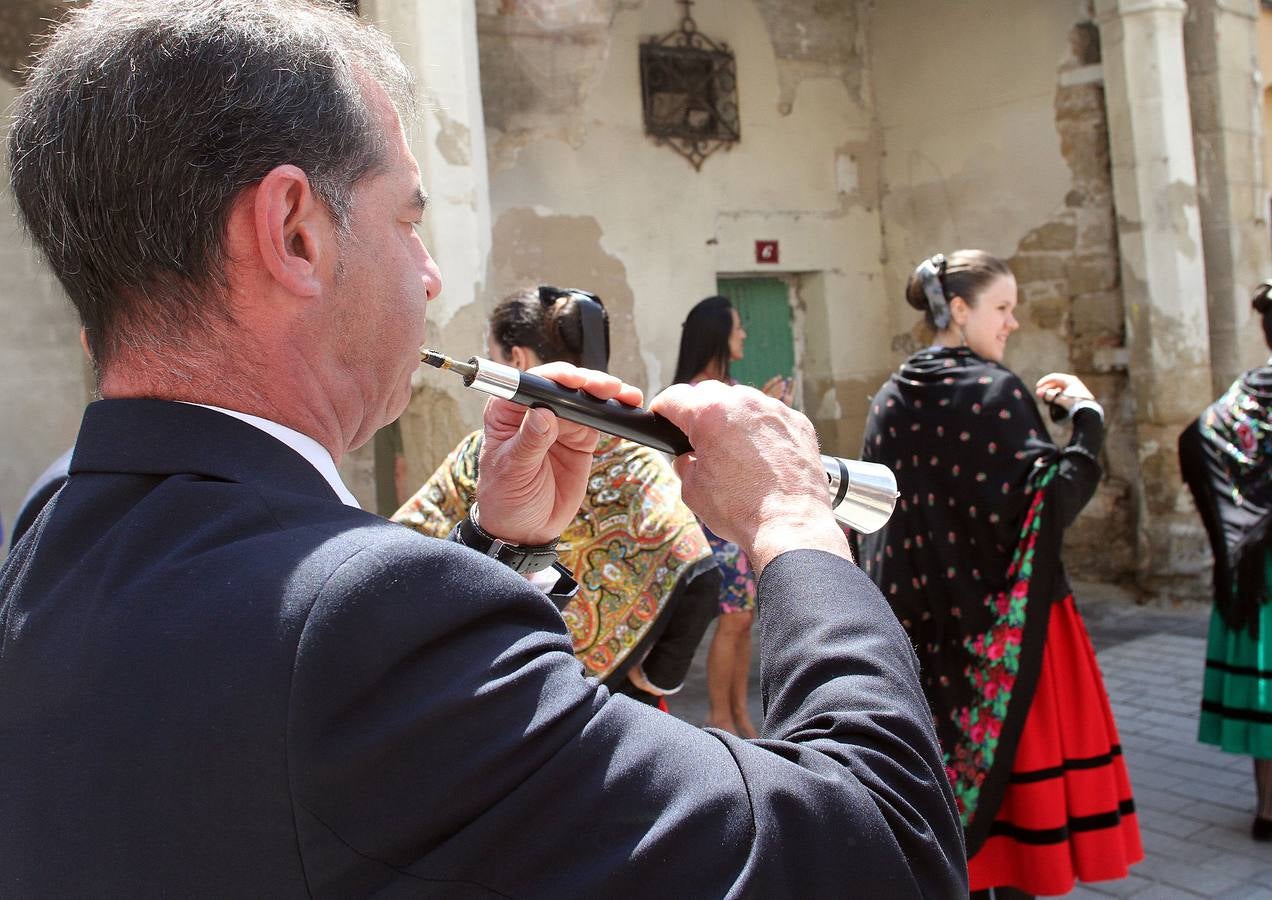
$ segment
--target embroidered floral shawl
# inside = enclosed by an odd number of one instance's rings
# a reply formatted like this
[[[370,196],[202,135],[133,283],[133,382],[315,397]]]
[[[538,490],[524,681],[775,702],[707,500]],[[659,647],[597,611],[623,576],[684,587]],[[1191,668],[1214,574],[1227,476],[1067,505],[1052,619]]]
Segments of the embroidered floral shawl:
[[[1269,365],[1246,372],[1181,435],[1179,445],[1182,472],[1192,491],[1208,533],[1214,555],[1214,603],[1225,623],[1234,630],[1255,629],[1261,605],[1269,601],[1263,566],[1263,553],[1249,552],[1266,546],[1272,521],[1272,360]]]
[[[715,563],[709,546],[691,511],[680,500],[679,482],[666,459],[655,451],[632,442],[601,435],[581,511],[566,530],[559,547],[563,564],[571,570],[580,586],[579,594],[561,612],[571,633],[574,653],[591,674],[603,680],[623,673],[635,646],[658,627],[659,617],[676,588]],[[425,534],[444,538],[467,512],[475,496],[481,431],[466,437],[421,488],[392,518]]]
[[[894,517],[882,531],[858,539],[860,563],[881,589],[916,645],[923,680],[966,831],[969,855],[980,848],[999,805],[1039,672],[1050,604],[1067,593],[1059,561],[1061,529],[1047,511],[1047,491],[1055,473],[1060,451],[1050,440],[1031,393],[1014,373],[963,348],[933,348],[910,357],[873,398],[862,457],[889,465],[895,470],[901,495]]]

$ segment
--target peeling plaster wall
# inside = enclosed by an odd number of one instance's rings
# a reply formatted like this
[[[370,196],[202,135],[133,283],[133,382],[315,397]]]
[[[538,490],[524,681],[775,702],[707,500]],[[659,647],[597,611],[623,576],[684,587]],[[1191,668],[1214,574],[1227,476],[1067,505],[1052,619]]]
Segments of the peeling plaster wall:
[[[779,90],[778,109],[785,114],[791,110],[799,83],[807,78],[823,78],[829,74],[840,79],[853,97],[863,104],[868,103],[868,81],[865,65],[865,31],[861,24],[867,13],[857,4],[827,0],[757,0],[757,6],[769,31],[778,60]]]
[[[870,38],[875,92],[885,152],[883,207],[886,256],[884,279],[889,305],[894,362],[926,343],[930,336],[904,298],[904,284],[916,262],[934,252],[976,246],[1007,259],[1020,284],[1019,330],[1010,342],[1005,362],[1028,383],[1052,370],[1078,373],[1105,404],[1110,427],[1103,460],[1106,477],[1092,502],[1066,536],[1070,572],[1083,579],[1125,579],[1134,569],[1135,540],[1130,485],[1138,476],[1133,407],[1127,389],[1124,324],[1098,36],[1085,3],[1077,1],[1023,5],[1005,0],[986,0],[940,5],[910,0],[878,5]],[[912,24],[921,18],[925,32],[943,37],[917,48]],[[984,22],[1011,21],[1012,28],[986,29]],[[1053,438],[1067,442],[1067,429],[1055,428]]]
[[[750,0],[698,0],[692,11],[700,31],[731,46],[737,57],[742,141],[708,158],[699,172],[669,148],[656,146],[643,132],[638,55],[641,40],[676,28],[681,8],[672,3],[588,1],[562,5],[532,0],[488,0],[477,4],[494,226],[489,304],[518,285],[542,281],[597,290],[614,318],[614,371],[652,392],[667,385],[674,369],[682,319],[691,304],[715,291],[716,274],[792,275],[801,312],[805,403],[828,446],[846,454],[858,451],[869,379],[886,364],[886,320],[881,292],[879,197],[881,154],[869,102],[860,21],[867,4],[849,0],[785,3]],[[780,240],[781,264],[761,267],[753,259],[755,239]]]

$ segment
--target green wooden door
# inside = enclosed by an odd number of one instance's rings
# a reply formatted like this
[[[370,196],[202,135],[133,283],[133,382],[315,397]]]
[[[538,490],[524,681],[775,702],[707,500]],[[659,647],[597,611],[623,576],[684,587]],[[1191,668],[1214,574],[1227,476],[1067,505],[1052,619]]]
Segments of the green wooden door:
[[[731,376],[740,383],[760,387],[774,375],[794,376],[795,358],[788,284],[776,278],[720,278],[717,282],[718,293],[729,298],[737,310],[748,335],[744,347],[744,358],[731,364]]]

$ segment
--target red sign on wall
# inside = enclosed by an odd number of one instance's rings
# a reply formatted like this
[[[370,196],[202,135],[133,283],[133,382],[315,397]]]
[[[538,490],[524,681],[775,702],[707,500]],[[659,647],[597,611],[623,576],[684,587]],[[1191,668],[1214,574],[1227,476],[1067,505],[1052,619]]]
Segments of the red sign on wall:
[[[776,264],[780,262],[779,243],[777,240],[755,240],[755,255],[756,263],[767,264]]]

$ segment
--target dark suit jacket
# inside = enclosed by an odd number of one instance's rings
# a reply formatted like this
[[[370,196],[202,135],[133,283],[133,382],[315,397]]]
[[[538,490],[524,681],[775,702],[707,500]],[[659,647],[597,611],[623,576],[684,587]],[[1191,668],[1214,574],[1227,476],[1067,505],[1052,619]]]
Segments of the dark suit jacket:
[[[30,527],[39,513],[67,480],[72,450],[67,450],[51,464],[33,483],[24,499],[14,522],[11,540],[11,546],[16,544]]]
[[[517,896],[953,896],[965,890],[961,835],[907,640],[874,586],[850,563],[812,550],[785,554],[764,570],[759,607],[766,740],[753,743],[702,730],[602,689],[582,676],[559,615],[546,597],[505,568],[457,544],[433,540],[339,503],[323,478],[291,449],[247,424],[204,408],[149,400],[106,400],[87,410],[66,485],[9,556],[0,577],[0,894],[6,896],[194,894],[220,896],[362,895]]]

